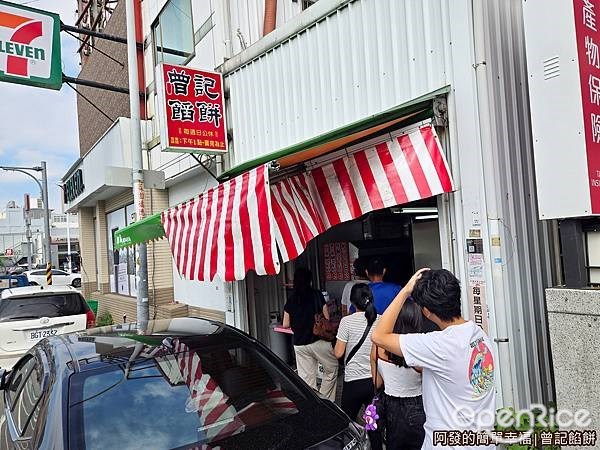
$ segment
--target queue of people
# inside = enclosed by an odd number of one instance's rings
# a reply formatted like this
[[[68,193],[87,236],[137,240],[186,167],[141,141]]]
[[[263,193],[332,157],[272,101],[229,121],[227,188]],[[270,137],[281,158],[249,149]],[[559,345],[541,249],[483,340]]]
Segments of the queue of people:
[[[437,449],[433,442],[434,432],[449,432],[454,430],[479,431],[490,424],[480,422],[479,418],[494,416],[495,409],[495,362],[490,339],[478,325],[464,319],[461,313],[461,294],[459,280],[447,270],[420,269],[403,287],[384,282],[385,266],[377,257],[365,265],[360,259],[353,266],[358,279],[348,284],[345,296],[347,315],[340,320],[335,344],[312,334],[316,314],[326,314],[327,307],[321,293],[310,286],[310,272],[299,268],[295,274],[293,295],[285,306],[284,324],[292,327],[299,375],[315,389],[317,364],[321,363],[324,369],[320,393],[334,401],[339,359],[345,365],[341,407],[351,419],[358,421],[361,409],[376,409],[379,419],[376,426],[368,430],[373,450],[386,449]],[[494,446],[450,446],[454,448],[488,449]]]

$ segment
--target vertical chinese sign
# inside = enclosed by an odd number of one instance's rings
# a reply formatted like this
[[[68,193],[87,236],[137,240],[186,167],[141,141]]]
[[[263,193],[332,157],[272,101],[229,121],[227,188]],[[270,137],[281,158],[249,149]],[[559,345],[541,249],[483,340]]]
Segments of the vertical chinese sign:
[[[600,55],[599,51],[600,39],[597,16],[599,0],[574,0],[574,14],[578,56],[582,101],[583,117],[585,134],[592,213],[596,214],[600,213]]]
[[[485,263],[483,251],[483,239],[479,238],[467,239],[468,287],[468,299],[470,316],[475,323],[488,334],[488,310],[484,269]]]
[[[157,90],[159,106],[161,137],[161,148],[165,151],[222,154],[227,152],[227,143],[222,76],[218,73],[199,70],[184,66],[164,64],[157,65]]]

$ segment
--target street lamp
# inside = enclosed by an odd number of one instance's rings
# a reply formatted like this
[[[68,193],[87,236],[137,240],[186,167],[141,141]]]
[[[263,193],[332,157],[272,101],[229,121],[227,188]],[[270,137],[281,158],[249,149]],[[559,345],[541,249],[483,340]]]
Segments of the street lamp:
[[[46,234],[45,247],[45,255],[46,263],[51,262],[51,247],[50,224],[50,213],[48,201],[48,192],[47,177],[46,162],[42,161],[40,166],[27,167],[7,166],[0,166],[1,170],[19,172],[25,174],[35,180],[39,187],[42,197],[42,201],[44,205],[44,226]],[[41,172],[42,178],[41,183],[38,178],[31,174],[30,171]]]

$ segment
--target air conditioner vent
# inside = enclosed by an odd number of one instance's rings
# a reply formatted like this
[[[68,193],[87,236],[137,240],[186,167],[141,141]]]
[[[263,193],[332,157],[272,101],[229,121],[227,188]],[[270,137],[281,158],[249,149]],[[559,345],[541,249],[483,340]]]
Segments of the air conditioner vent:
[[[560,71],[559,58],[558,56],[554,56],[543,61],[544,73],[544,79],[547,80],[560,76]]]

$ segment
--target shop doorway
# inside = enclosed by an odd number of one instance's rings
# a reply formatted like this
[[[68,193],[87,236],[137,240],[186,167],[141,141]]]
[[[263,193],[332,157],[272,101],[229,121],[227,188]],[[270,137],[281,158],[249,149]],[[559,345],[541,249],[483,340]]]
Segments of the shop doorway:
[[[292,291],[293,274],[296,267],[307,267],[313,272],[313,285],[328,295],[330,301],[340,302],[343,289],[351,275],[351,265],[356,256],[367,259],[377,257],[385,262],[387,269],[384,280],[404,285],[418,267],[442,268],[442,249],[437,197],[429,199],[375,211],[352,221],[341,223],[313,239],[299,257],[283,265],[281,273],[276,276],[258,276],[252,272],[246,277],[250,331],[251,335],[278,353],[282,345],[282,338],[274,329],[282,318],[284,305]],[[281,359],[289,360],[291,355]]]

